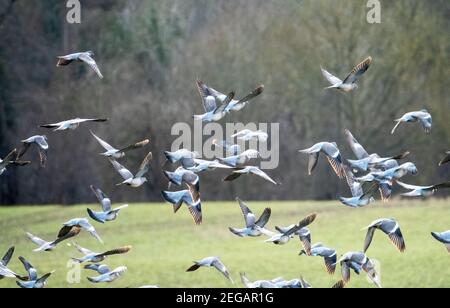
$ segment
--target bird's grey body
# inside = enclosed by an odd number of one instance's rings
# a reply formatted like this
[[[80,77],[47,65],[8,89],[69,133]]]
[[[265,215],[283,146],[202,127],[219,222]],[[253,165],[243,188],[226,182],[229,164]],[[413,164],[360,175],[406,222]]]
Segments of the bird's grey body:
[[[186,169],[190,168],[195,167],[196,163],[195,164],[195,159],[197,159],[201,156],[196,152],[192,152],[186,149],[181,149],[174,152],[165,151],[164,153],[168,161],[173,164],[176,163],[180,162],[182,166]]]
[[[129,186],[133,188],[138,188],[145,184],[149,180],[145,176],[149,171],[151,162],[153,158],[151,151],[144,159],[140,167],[138,172],[134,175],[126,168],[115,160],[111,159],[109,160],[118,173],[120,174],[124,181],[116,185],[118,186],[125,185]]]
[[[415,176],[418,172],[417,167],[413,163],[409,162],[401,165],[397,167],[389,169],[385,171],[376,172],[372,172],[365,176],[356,179],[357,181],[362,182],[385,181],[399,180],[406,175],[410,174]]]
[[[343,280],[347,284],[350,280],[350,269],[354,270],[358,275],[361,271],[365,271],[370,280],[378,287],[381,288],[381,283],[379,274],[376,272],[374,263],[362,252],[349,252],[344,254],[338,262],[340,263],[341,267],[342,274]]]
[[[431,233],[434,238],[438,241],[444,244],[449,253],[450,253],[450,231],[446,231],[441,233],[435,232],[433,232]]]
[[[426,133],[431,133],[432,125],[432,117],[430,113],[426,110],[420,110],[422,111],[418,111],[407,113],[400,118],[394,121],[398,123],[396,125],[391,132],[392,136],[393,135],[399,126],[403,123],[419,122]]]
[[[335,272],[337,260],[337,254],[336,250],[323,246],[322,243],[317,243],[311,247],[309,255],[315,257],[320,257],[324,258],[325,265],[328,273],[332,276]],[[308,255],[306,251],[302,250],[299,255],[304,255],[302,254]]]
[[[56,123],[52,124],[48,124],[42,125],[39,127],[45,128],[54,129],[54,131],[58,131],[73,130],[78,129],[81,124],[89,122],[105,122],[108,120],[106,119],[87,119],[75,118],[77,119],[73,119]]]
[[[194,265],[187,270],[187,272],[193,272],[197,270],[202,267],[213,268],[217,270],[229,280],[233,283],[234,283],[227,269],[220,259],[217,257],[208,257],[199,261],[194,261]]]
[[[271,208],[266,208],[260,218],[256,221],[256,217],[252,212],[245,204],[241,199],[237,198],[236,200],[239,204],[245,221],[246,227],[242,229],[229,228],[230,232],[240,237],[258,237],[262,235],[261,229],[264,229],[270,218],[271,214]]]
[[[303,227],[292,234],[291,237],[292,239],[294,236],[298,236],[305,252],[308,256],[311,254],[311,243],[312,241],[311,236],[311,232],[307,227]],[[297,226],[295,225],[291,225],[287,227],[275,227],[276,230],[282,234],[288,233],[290,229],[291,230]]]
[[[187,169],[195,173],[199,173],[204,172],[213,171],[217,169],[232,169],[234,168],[220,163],[218,160],[210,161],[199,159],[194,159],[194,163],[196,165]]]
[[[336,143],[324,142],[320,142],[311,147],[311,148],[299,151],[300,153],[309,154],[308,172],[310,176],[317,165],[319,158],[320,153],[323,153],[327,158],[330,164],[335,172],[339,178],[344,178],[343,164],[343,160],[340,152],[338,148]]]
[[[276,245],[284,245],[288,243],[293,237],[295,235],[308,226],[316,219],[317,215],[316,214],[312,214],[300,221],[298,225],[294,225],[287,230],[282,230],[281,228],[277,228],[278,234],[267,230],[261,230],[264,234],[270,237],[269,239],[264,242],[272,243]],[[308,237],[309,230],[305,229],[307,233],[303,233],[304,236]]]
[[[63,56],[59,56],[57,65],[58,67],[70,65],[73,62],[81,62],[85,63],[97,74],[100,79],[104,78],[96,62],[93,58],[94,54],[92,51],[88,51],[84,52],[79,52]]]
[[[110,222],[116,220],[118,216],[120,211],[128,207],[128,205],[123,205],[114,209],[111,208],[111,200],[99,189],[91,185],[91,189],[96,196],[98,200],[102,207],[102,212],[96,212],[88,208],[87,211],[90,217],[94,220],[100,223]]]
[[[364,245],[364,252],[368,252],[367,251],[372,242],[374,234],[376,230],[380,230],[387,235],[392,243],[400,252],[405,252],[406,248],[405,242],[401,230],[397,221],[393,219],[378,219],[370,224],[367,228],[363,228],[368,230],[367,233]]]
[[[193,193],[189,190],[182,190],[184,191],[171,192],[167,191],[163,191],[162,194],[164,200],[172,205],[176,214],[183,204],[184,203],[188,208],[190,213],[193,218],[195,223],[198,225],[202,224],[202,216],[201,199],[194,200]]]
[[[126,153],[126,152],[140,148],[141,148],[147,145],[150,141],[147,139],[128,146],[120,149],[117,149],[112,146],[105,141],[100,138],[91,131],[92,136],[93,136],[106,151],[105,152],[100,154],[100,155],[114,159],[119,159],[125,157]]]
[[[340,90],[344,92],[350,92],[358,88],[357,84],[358,80],[369,68],[372,63],[372,59],[373,58],[369,57],[355,67],[345,80],[342,80],[322,68],[321,69],[323,75],[328,81],[332,85],[326,89],[336,89]]]
[[[112,271],[102,274],[96,277],[88,277],[87,279],[92,283],[110,283],[116,280],[122,276],[128,271],[127,267],[123,266],[117,268]]]
[[[250,149],[250,150],[245,151],[237,155],[231,156],[224,158],[219,158],[218,160],[223,164],[230,167],[234,168],[241,167],[245,165],[251,161],[252,159],[256,159],[260,157],[260,153],[256,150],[254,150]]]

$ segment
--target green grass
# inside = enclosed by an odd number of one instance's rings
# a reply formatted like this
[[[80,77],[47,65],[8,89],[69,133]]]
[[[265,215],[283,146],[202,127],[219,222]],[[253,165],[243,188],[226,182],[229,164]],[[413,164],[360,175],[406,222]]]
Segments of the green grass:
[[[185,207],[175,216],[170,206],[163,204],[135,204],[122,212],[117,221],[104,225],[94,224],[105,242],[104,247],[84,232],[76,240],[80,245],[98,252],[125,245],[132,245],[133,249],[128,255],[111,257],[105,262],[112,268],[123,265],[129,269],[125,276],[109,285],[96,285],[96,287],[136,287],[149,284],[156,284],[162,287],[232,287],[222,276],[213,270],[202,269],[194,273],[184,273],[192,261],[208,256],[219,256],[229,269],[236,283],[235,287],[241,287],[239,272],[246,272],[250,280],[271,279],[281,276],[287,279],[298,278],[301,274],[315,287],[330,287],[340,279],[340,268],[334,276],[327,275],[321,258],[298,257],[300,245],[297,238],[284,247],[263,243],[264,238],[244,239],[236,237],[227,230],[229,226],[241,227],[243,221],[238,205],[233,202],[220,203],[204,202],[204,224],[200,227],[195,227]],[[403,254],[399,253],[384,234],[377,233],[367,256],[380,262],[383,287],[450,287],[450,256],[443,246],[430,236],[430,231],[442,231],[450,229],[450,204],[448,200],[412,201],[393,200],[387,205],[378,204],[359,210],[354,210],[340,205],[336,202],[248,202],[251,209],[259,215],[264,207],[271,206],[273,213],[269,226],[294,224],[307,214],[317,212],[319,217],[311,227],[314,242],[320,242],[338,250],[339,255],[349,251],[361,251],[366,232],[359,230],[374,220],[380,218],[394,218],[398,220],[405,236],[407,251]],[[9,268],[21,273],[25,273],[17,257],[22,255],[38,268],[40,274],[56,270],[54,275],[49,281],[48,287],[91,287],[86,278],[90,273],[83,270],[81,284],[67,284],[67,260],[80,254],[65,243],[51,253],[37,254],[31,251],[36,247],[24,237],[24,232],[28,231],[48,240],[56,235],[61,223],[71,218],[86,216],[86,206],[66,207],[49,206],[45,207],[13,207],[0,209],[0,254],[4,254],[10,245],[15,245],[17,250]],[[364,275],[358,276],[353,274],[349,287],[370,287]],[[14,280],[0,280],[0,287],[16,287]]]

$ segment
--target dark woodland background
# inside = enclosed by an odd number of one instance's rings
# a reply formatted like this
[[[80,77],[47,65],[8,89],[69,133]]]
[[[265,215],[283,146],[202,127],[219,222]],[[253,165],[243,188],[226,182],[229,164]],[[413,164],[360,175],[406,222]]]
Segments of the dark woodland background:
[[[203,111],[195,85],[196,78],[200,78],[215,88],[244,95],[261,83],[266,85],[266,91],[259,99],[240,113],[234,113],[225,121],[254,122],[279,122],[281,131],[281,161],[279,169],[269,172],[284,185],[275,187],[253,178],[243,179],[233,184],[221,184],[222,172],[202,175],[202,193],[205,200],[233,199],[238,195],[245,200],[300,199],[330,199],[349,194],[344,184],[335,177],[323,159],[313,177],[307,177],[307,158],[297,152],[319,141],[336,141],[347,158],[353,158],[345,141],[344,128],[350,129],[369,151],[389,156],[409,149],[412,153],[409,159],[417,164],[420,174],[404,181],[414,184],[430,184],[449,179],[449,167],[438,168],[437,163],[445,151],[450,149],[449,92],[450,71],[449,0],[412,0],[382,1],[382,23],[373,25],[366,23],[366,1],[300,0],[132,0],[82,0],[82,24],[73,26],[66,22],[66,0],[22,1],[0,0],[0,157],[4,157],[11,149],[20,145],[20,140],[36,134],[48,134],[50,147],[48,168],[40,169],[37,161],[29,168],[10,168],[0,179],[0,204],[67,204],[96,201],[89,188],[90,183],[99,186],[115,201],[159,201],[161,189],[168,186],[160,170],[165,161],[161,153],[171,146],[170,128],[174,122],[192,122],[192,115]],[[114,145],[120,146],[149,137],[155,158],[150,184],[138,190],[113,187],[120,179],[108,161],[96,154],[102,149],[89,134],[89,128]],[[343,78],[355,64],[369,55],[374,58],[374,64],[363,78],[359,90],[347,95],[322,89],[327,84],[320,72],[320,64]],[[86,66],[77,65],[62,69],[55,68],[57,55],[92,49],[106,78],[100,81]],[[434,117],[433,134],[427,137],[417,125],[403,126],[394,137],[389,134],[395,119],[407,112],[427,108]],[[64,120],[75,117],[107,117],[111,122],[84,126],[75,131],[52,133],[36,128],[40,124]],[[135,151],[122,162],[134,172],[145,155],[145,151]]]

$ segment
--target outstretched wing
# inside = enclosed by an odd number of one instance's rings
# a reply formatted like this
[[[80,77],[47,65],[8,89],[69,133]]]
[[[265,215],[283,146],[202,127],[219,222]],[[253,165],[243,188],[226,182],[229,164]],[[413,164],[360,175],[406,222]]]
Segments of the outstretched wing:
[[[344,81],[345,84],[351,84],[356,83],[361,76],[368,70],[373,61],[372,57],[369,57],[356,66]]]
[[[83,54],[79,56],[79,61],[80,59],[83,63],[84,62],[89,65],[100,78],[101,79],[103,79],[104,78],[96,62],[92,57],[87,54]]]
[[[214,112],[215,114],[220,113],[221,113],[227,108],[229,104],[233,99],[235,95],[234,91],[228,94],[228,95],[222,103],[222,105],[217,108]]]
[[[134,178],[133,174],[127,169],[115,160],[111,159],[110,160],[111,164],[113,165],[116,170],[121,176],[124,180],[128,180]]]
[[[263,171],[257,168],[253,169],[251,169],[251,173],[252,173],[274,184],[274,185],[278,185],[278,183],[276,182],[269,176]]]
[[[5,266],[7,266],[9,263],[14,253],[15,249],[15,247],[11,247],[7,252],[2,259],[2,264]]]
[[[130,145],[124,148],[119,150],[119,152],[125,152],[137,149],[144,147],[150,143],[150,141],[151,140],[147,139],[140,142],[136,143],[132,145]]]
[[[265,226],[268,222],[271,216],[271,212],[272,212],[270,208],[266,208],[260,218],[256,221],[255,225],[256,225],[261,228],[264,228]]]
[[[141,165],[137,174],[136,173],[136,178],[139,178],[143,176],[148,172],[150,167],[150,163],[152,162],[153,156],[151,152],[147,154],[147,155],[144,159]]]
[[[109,256],[114,255],[125,254],[129,252],[132,248],[131,246],[126,246],[117,249],[111,250],[101,254],[97,255],[99,257]]]
[[[92,185],[90,187],[93,192],[97,198],[99,202],[100,203],[102,204],[102,208],[104,212],[108,212],[111,211],[111,202],[106,194],[105,194],[99,189]]]
[[[364,253],[367,252],[368,248],[369,248],[371,243],[372,243],[373,237],[376,230],[376,228],[374,227],[372,227],[368,229],[365,240],[364,245],[364,250],[363,248]]]
[[[342,83],[342,80],[328,72],[328,71],[322,68],[321,67],[322,74],[328,81],[330,84],[334,85]]]
[[[253,91],[248,95],[245,97],[239,100],[237,104],[240,104],[248,102],[253,99],[257,97],[263,93],[264,91],[264,85],[261,85]]]
[[[105,141],[100,138],[91,131],[90,131],[92,135],[99,143],[105,150],[110,151],[115,150],[115,148],[113,147]]]

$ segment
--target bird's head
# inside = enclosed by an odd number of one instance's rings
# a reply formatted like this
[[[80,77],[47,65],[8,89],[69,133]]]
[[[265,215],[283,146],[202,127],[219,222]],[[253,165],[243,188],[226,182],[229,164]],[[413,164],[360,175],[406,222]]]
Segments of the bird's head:
[[[92,51],[87,51],[86,53],[90,56],[95,56],[95,53]]]

